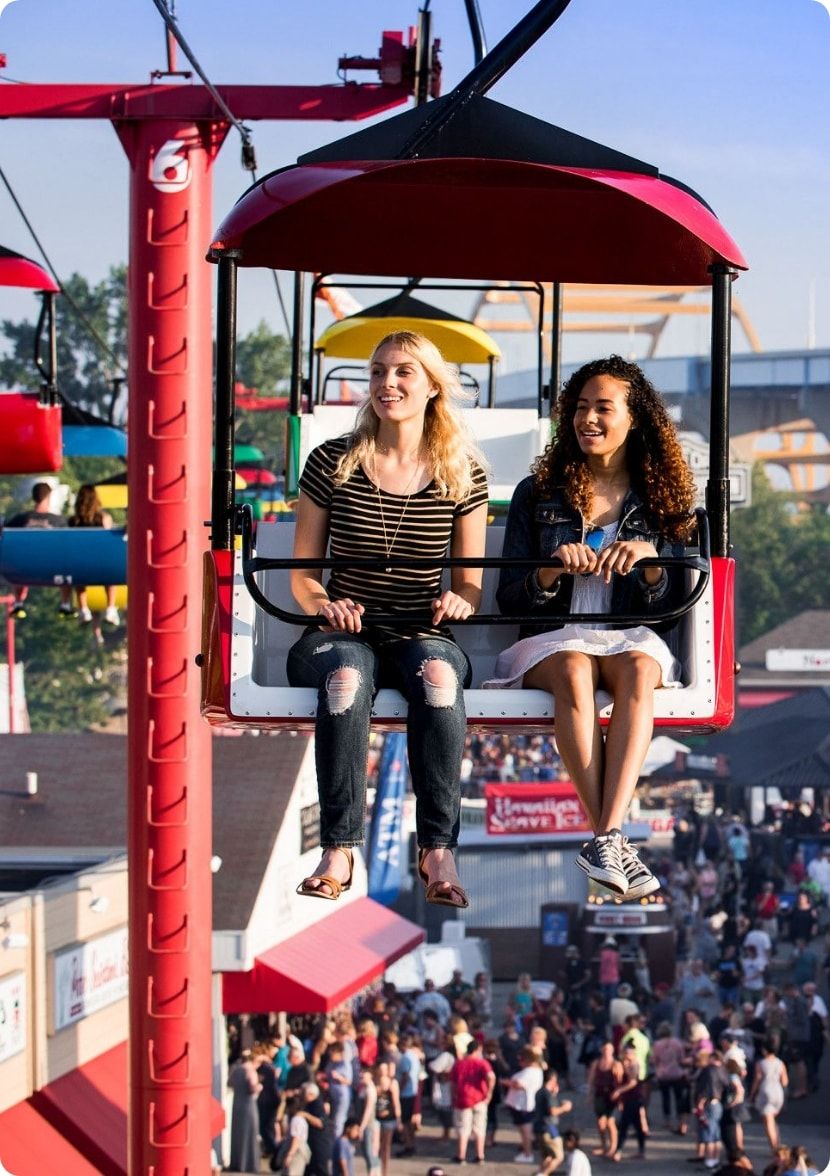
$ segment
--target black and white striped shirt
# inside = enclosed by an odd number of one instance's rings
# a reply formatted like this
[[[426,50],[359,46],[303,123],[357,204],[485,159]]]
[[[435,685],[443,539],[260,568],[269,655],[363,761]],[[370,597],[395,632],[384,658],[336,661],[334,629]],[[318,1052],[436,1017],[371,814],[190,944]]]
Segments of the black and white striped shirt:
[[[334,485],[333,474],[348,445],[347,436],[325,442],[310,453],[300,479],[300,488],[316,505],[328,511],[331,558],[379,558],[408,556],[441,559],[447,552],[455,520],[488,501],[486,475],[478,464],[473,464],[473,490],[461,503],[437,496],[432,485],[408,496],[393,494],[377,487],[359,466],[344,485]],[[432,601],[441,594],[441,567],[401,568],[386,571],[382,566],[375,570],[333,569],[326,587],[331,599],[349,598],[365,606],[366,613],[430,613]],[[446,631],[419,627],[418,633]]]

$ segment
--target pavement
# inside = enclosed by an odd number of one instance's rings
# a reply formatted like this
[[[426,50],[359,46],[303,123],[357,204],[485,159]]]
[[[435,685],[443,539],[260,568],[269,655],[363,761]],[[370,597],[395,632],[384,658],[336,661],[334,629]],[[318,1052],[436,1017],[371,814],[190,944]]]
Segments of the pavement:
[[[678,1176],[682,1173],[706,1173],[702,1165],[686,1163],[695,1153],[693,1132],[684,1138],[669,1134],[662,1128],[658,1096],[652,1096],[650,1117],[652,1133],[648,1140],[645,1161],[637,1160],[635,1140],[627,1141],[622,1164],[615,1164],[589,1155],[598,1140],[593,1117],[584,1095],[577,1094],[572,1126],[580,1132],[581,1145],[591,1160],[593,1174],[646,1171],[649,1176]],[[455,1151],[454,1141],[441,1141],[441,1129],[427,1115],[425,1124],[416,1139],[417,1156],[392,1159],[389,1176],[426,1176],[432,1166],[441,1165],[448,1176],[451,1172],[468,1170],[482,1176],[500,1176],[505,1173],[535,1173],[536,1168],[513,1162],[518,1149],[518,1131],[508,1122],[509,1111],[500,1109],[501,1126],[495,1145],[487,1149],[484,1165],[468,1163],[462,1167],[452,1162]],[[830,1112],[826,1092],[830,1085],[829,1071],[823,1090],[783,1110],[779,1120],[782,1142],[804,1145],[820,1172],[830,1160]],[[745,1147],[758,1176],[771,1157],[760,1123],[752,1122],[746,1126]],[[362,1175],[366,1169],[361,1159],[356,1166],[356,1172]],[[263,1161],[262,1172],[270,1170]],[[573,1097],[568,1091],[563,1097]]]

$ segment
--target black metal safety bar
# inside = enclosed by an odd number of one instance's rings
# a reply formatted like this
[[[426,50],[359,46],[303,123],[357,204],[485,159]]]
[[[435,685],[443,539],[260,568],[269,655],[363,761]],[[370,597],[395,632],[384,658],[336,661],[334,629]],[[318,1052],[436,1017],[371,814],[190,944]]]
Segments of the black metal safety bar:
[[[500,568],[505,567],[563,567],[558,558],[448,557],[437,560],[426,557],[311,558],[307,559],[260,557],[253,555],[253,515],[249,504],[237,507],[237,530],[242,539],[242,569],[244,582],[254,602],[268,614],[288,624],[324,627],[327,618],[287,611],[270,601],[256,583],[256,573],[269,570],[310,569],[327,570],[346,567],[355,570],[386,568],[403,569],[446,567]],[[690,611],[702,596],[710,578],[711,570],[708,520],[704,511],[699,508],[696,512],[700,554],[680,557],[647,557],[633,565],[640,569],[651,567],[681,567],[700,572],[698,580],[684,599],[675,607],[648,614],[629,614],[569,613],[567,622],[582,624],[602,623],[617,628],[679,620]],[[546,620],[546,614],[477,614],[465,620],[448,622],[454,625],[538,625]],[[366,624],[405,624],[432,625],[430,614],[373,613],[366,616]]]

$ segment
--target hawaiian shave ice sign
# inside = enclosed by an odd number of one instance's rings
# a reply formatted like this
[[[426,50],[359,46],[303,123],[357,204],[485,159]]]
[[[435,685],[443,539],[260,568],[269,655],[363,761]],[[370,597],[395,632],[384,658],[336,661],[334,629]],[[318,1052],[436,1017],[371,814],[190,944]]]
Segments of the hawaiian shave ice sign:
[[[26,981],[24,972],[18,972],[0,978],[0,1064],[26,1048]]]
[[[125,927],[54,955],[54,1030],[58,1031],[126,997],[128,993],[128,931]]]
[[[591,831],[588,819],[572,784],[568,782],[551,781],[531,784],[515,783],[503,784],[489,783],[485,784],[486,816],[486,828],[488,835],[544,835]]]

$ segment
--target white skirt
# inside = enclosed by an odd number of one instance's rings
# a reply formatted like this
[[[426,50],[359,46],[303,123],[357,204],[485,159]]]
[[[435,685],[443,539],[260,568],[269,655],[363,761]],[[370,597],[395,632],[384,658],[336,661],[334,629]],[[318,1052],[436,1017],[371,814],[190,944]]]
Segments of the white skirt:
[[[551,632],[537,634],[520,640],[501,653],[496,662],[495,677],[482,683],[483,688],[494,689],[521,688],[523,677],[529,670],[553,654],[567,650],[580,652],[596,657],[613,655],[631,651],[645,652],[661,666],[662,687],[679,687],[679,664],[664,641],[652,630],[644,626],[621,629],[601,629],[573,624]]]

